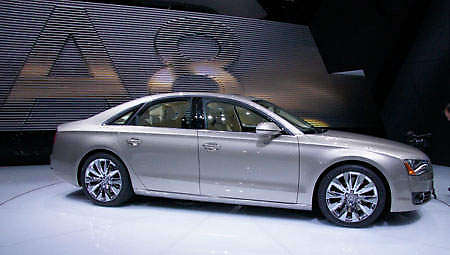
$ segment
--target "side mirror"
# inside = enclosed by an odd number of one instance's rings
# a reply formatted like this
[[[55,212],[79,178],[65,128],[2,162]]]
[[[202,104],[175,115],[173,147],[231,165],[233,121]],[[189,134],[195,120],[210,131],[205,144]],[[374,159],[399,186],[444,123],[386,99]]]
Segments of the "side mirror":
[[[266,136],[276,136],[281,134],[281,130],[275,123],[271,122],[260,122],[256,127],[256,134]]]

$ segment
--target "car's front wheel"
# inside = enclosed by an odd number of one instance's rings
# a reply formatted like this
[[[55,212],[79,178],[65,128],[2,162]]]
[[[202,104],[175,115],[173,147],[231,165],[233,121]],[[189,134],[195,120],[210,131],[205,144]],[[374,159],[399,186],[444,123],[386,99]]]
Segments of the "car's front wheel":
[[[374,222],[380,215],[384,209],[386,201],[386,189],[380,177],[372,169],[357,165],[344,165],[333,169],[327,173],[321,181],[319,185],[317,197],[319,207],[323,215],[330,221],[340,226],[353,227],[361,227],[366,226]]]
[[[123,163],[115,157],[106,153],[97,153],[87,158],[82,166],[82,170],[80,175],[83,191],[88,198],[98,205],[107,206],[115,206],[123,204],[133,196],[133,191],[129,175],[127,170]]]

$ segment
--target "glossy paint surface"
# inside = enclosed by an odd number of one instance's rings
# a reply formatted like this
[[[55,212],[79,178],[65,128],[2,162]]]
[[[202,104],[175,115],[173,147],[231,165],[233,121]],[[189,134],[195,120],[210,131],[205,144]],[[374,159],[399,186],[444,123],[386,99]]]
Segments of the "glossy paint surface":
[[[187,129],[153,128],[135,126],[129,126],[119,132],[117,136],[123,154],[142,182],[147,189],[183,193],[200,194],[199,189],[198,149],[197,140],[197,130]],[[127,140],[132,139],[140,139],[140,145],[133,147],[127,144]]]
[[[57,175],[74,185],[78,185],[77,171],[82,160],[88,153],[98,150],[105,150],[114,154],[122,160],[129,171],[135,192],[139,194],[196,200],[305,209],[312,209],[314,190],[322,175],[337,164],[355,163],[364,164],[375,170],[385,181],[391,197],[390,211],[396,212],[416,210],[418,207],[412,204],[411,191],[432,191],[432,173],[410,178],[403,164],[403,159],[416,159],[429,160],[425,154],[414,148],[400,143],[373,137],[331,130],[324,133],[312,134],[305,134],[278,115],[242,96],[207,93],[191,93],[187,92],[155,95],[135,100],[113,108],[85,120],[59,125],[52,157],[52,165]],[[246,106],[265,115],[285,130],[285,134],[266,140],[259,136],[242,132],[213,131],[200,129],[179,129],[110,125],[106,125],[105,121],[134,106],[156,100],[177,98],[180,97],[204,97],[238,103]],[[130,147],[128,142],[129,138],[138,138],[141,142],[136,148]]]
[[[83,194],[80,188],[74,187],[55,178],[48,166],[21,166],[19,167],[0,167],[0,225],[4,231],[0,236],[0,254],[84,254],[88,251],[93,254],[170,254],[223,255],[240,254],[245,255],[278,254],[282,255],[303,254],[333,254],[337,255],[382,254],[408,255],[415,254],[448,254],[450,247],[448,240],[448,231],[450,227],[450,208],[442,202],[434,199],[415,212],[405,213],[397,213],[386,219],[382,218],[369,227],[362,229],[353,229],[338,227],[328,222],[318,213],[303,211],[251,206],[243,206],[215,203],[186,201],[152,197],[139,197],[125,206],[114,208],[94,206]],[[450,168],[436,168],[436,175],[449,177]],[[435,178],[437,186],[445,186],[450,182],[450,178]],[[448,191],[442,189],[442,194],[438,193],[438,198],[445,197]]]
[[[210,196],[267,201],[293,203],[297,202],[299,170],[299,151],[296,137],[287,135],[280,136],[270,141],[266,141],[255,133],[200,130],[198,132],[200,159],[200,183],[202,194]],[[206,150],[202,145],[208,143],[218,144],[222,147],[215,151]]]

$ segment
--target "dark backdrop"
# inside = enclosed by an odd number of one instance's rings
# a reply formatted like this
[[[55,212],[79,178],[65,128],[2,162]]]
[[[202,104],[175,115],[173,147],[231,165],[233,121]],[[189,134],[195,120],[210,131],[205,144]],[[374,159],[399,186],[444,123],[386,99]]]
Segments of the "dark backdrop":
[[[0,34],[0,74],[0,93],[3,105],[0,121],[3,130],[8,132],[0,132],[2,163],[47,162],[55,124],[88,116],[126,100],[152,93],[168,91],[198,90],[232,92],[268,98],[313,121],[334,128],[368,133],[404,142],[406,131],[434,134],[428,152],[434,163],[449,164],[449,123],[444,119],[443,108],[449,102],[448,57],[449,33],[449,1],[439,0],[304,1],[294,0],[279,1],[245,0],[238,7],[231,1],[128,1],[98,0],[84,3],[69,1],[26,1],[2,2],[0,29],[6,32]],[[209,19],[210,24],[202,29],[221,31],[222,38],[215,34],[204,37],[175,32],[183,40],[178,40],[177,49],[195,61],[207,59],[220,60],[205,63],[201,66],[216,70],[222,68],[236,80],[219,71],[214,77],[188,71],[183,66],[193,62],[182,57],[166,58],[175,52],[155,45],[158,34],[163,38],[172,32],[170,22],[196,24],[201,28],[201,22],[196,17]],[[168,65],[177,68],[171,90],[163,85],[171,78],[162,71],[162,85],[152,91],[149,78]],[[23,88],[40,83],[48,87],[50,79],[54,84],[49,91],[42,91],[40,85],[34,92],[16,93]],[[332,74],[362,68],[367,78]],[[80,10],[54,9],[55,3],[76,6],[88,9],[84,15]],[[74,84],[82,91],[92,91],[88,97],[72,93]],[[50,44],[46,44],[54,31],[63,35]],[[32,64],[51,61],[43,71]],[[228,50],[225,56],[216,56],[222,44]],[[91,50],[84,45],[83,39],[98,46]],[[133,6],[101,5],[97,2],[125,4]],[[61,34],[61,26],[73,28]],[[71,31],[84,30],[81,36]],[[67,91],[58,87],[66,86],[73,87]],[[132,6],[151,7],[157,9],[137,8]],[[114,84],[106,89],[101,84]],[[69,23],[76,16],[79,22]],[[191,48],[203,49],[189,53]],[[45,132],[28,130],[50,130]],[[194,28],[187,24],[187,30]],[[287,94],[279,96],[280,91]]]
[[[450,126],[443,113],[444,108],[450,101],[449,63],[450,1],[442,0],[434,0],[352,1],[330,1],[324,0],[309,23],[328,71],[333,72],[363,68],[366,74],[367,82],[365,86],[369,86],[387,138],[405,142],[407,132],[412,131],[418,134],[431,133],[432,137],[427,152],[434,163],[450,165]]]

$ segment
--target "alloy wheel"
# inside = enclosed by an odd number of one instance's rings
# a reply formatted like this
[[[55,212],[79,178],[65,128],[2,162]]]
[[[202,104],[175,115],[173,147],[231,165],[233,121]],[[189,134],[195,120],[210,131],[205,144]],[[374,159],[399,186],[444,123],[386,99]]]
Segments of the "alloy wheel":
[[[374,213],[378,203],[378,192],[374,181],[363,173],[359,172],[348,171],[340,174],[333,178],[328,185],[325,196],[328,210],[338,219],[343,222],[356,223],[363,221]]]
[[[122,177],[118,168],[116,164],[112,160],[103,158],[99,158],[94,160],[90,163],[86,169],[84,178],[85,182],[86,188],[90,196],[94,199],[101,202],[108,202],[116,199],[120,192],[122,188]]]

